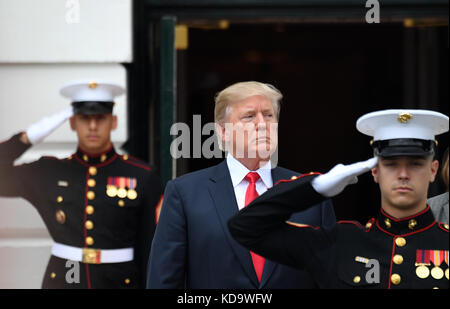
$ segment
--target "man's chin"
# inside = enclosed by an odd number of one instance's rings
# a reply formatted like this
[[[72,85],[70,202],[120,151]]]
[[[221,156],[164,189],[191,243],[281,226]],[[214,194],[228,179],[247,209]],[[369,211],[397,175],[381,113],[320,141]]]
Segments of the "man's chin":
[[[417,203],[414,201],[410,199],[406,199],[402,198],[401,199],[397,199],[392,202],[392,204],[395,208],[403,210],[406,210],[411,209],[415,207]]]
[[[103,152],[106,146],[102,143],[96,142],[91,142],[87,141],[89,142],[83,143],[83,145],[80,145],[83,150],[89,153],[95,154],[98,153]]]

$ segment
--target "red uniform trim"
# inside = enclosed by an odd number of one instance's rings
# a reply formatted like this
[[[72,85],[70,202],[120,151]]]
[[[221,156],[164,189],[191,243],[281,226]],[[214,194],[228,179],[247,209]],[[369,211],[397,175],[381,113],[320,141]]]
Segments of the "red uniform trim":
[[[97,168],[106,166],[106,165],[110,164],[116,159],[118,155],[116,154],[108,160],[102,163],[100,163],[96,165],[90,164],[85,162],[79,158],[77,154],[74,154],[74,156],[79,163],[87,167],[91,167],[92,166]]]
[[[159,201],[156,206],[155,209],[155,225],[157,225],[159,221],[159,218],[163,202],[164,196],[163,194],[162,194]]]
[[[120,155],[120,159],[124,162],[134,166],[139,167],[148,171],[151,171],[151,168],[145,165],[140,164],[135,162],[133,162],[128,159],[129,160],[124,160],[122,155],[121,157]]]
[[[316,175],[321,175],[321,173],[316,172],[312,172],[308,174],[303,174],[299,176],[294,176],[297,178],[293,179],[282,179],[277,182],[276,182],[274,186],[275,186],[281,183],[290,182],[294,181],[307,176]]]
[[[396,246],[395,241],[397,237],[394,237],[393,239],[392,250],[390,262],[390,267],[388,279],[388,289],[392,288],[391,287],[391,280],[393,264],[393,259],[395,252],[395,248]]]
[[[429,205],[427,205],[427,206],[424,210],[420,212],[415,214],[408,217],[402,218],[401,219],[395,218],[389,215],[381,208],[381,210],[382,214],[395,222],[399,222],[411,219],[421,215],[426,212],[430,209]]]
[[[293,226],[297,228],[311,228],[316,230],[320,229],[320,227],[316,226],[317,227],[305,224],[298,223],[289,221],[284,222],[289,225]]]
[[[371,223],[371,225],[368,229],[367,227],[365,232],[369,232],[372,228],[373,227],[375,222],[375,218],[371,218],[366,224],[367,225],[369,223]]]
[[[87,248],[86,239],[87,235],[86,222],[87,218],[87,214],[86,209],[88,205],[87,193],[89,189],[88,184],[87,184],[90,177],[89,171],[87,171],[86,175],[85,196],[84,219],[83,217],[83,238],[84,248]],[[90,273],[89,268],[89,264],[85,262],[86,273],[86,277],[88,289],[91,289]]]
[[[360,228],[364,228],[363,227],[359,222],[355,221],[346,220],[342,220],[337,222],[339,224],[352,224]]]
[[[445,225],[447,224],[440,222],[438,224],[439,228],[448,233],[449,232],[448,228],[445,228]]]
[[[423,228],[409,233],[403,234],[394,234],[387,231],[380,227],[379,222],[377,219],[376,223],[377,227],[383,232],[391,236],[396,237],[400,237],[398,236],[404,237],[408,236],[425,231],[425,230],[429,229],[437,223],[435,220],[432,224]]]

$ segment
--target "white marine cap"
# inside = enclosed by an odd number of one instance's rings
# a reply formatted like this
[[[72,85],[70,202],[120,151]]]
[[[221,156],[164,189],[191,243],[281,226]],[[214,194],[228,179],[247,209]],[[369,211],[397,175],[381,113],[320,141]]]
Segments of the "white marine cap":
[[[434,148],[435,136],[449,131],[449,120],[448,116],[438,112],[426,110],[406,109],[392,109],[369,113],[359,118],[356,124],[357,129],[362,133],[373,137],[373,145],[376,155],[384,156],[407,155],[430,155],[434,154]]]
[[[117,84],[109,82],[99,81],[94,81],[83,81],[71,82],[63,86],[60,91],[61,95],[71,99],[75,114],[85,114],[89,115],[96,114],[103,114],[112,113],[115,97],[121,95],[125,92],[124,88]]]

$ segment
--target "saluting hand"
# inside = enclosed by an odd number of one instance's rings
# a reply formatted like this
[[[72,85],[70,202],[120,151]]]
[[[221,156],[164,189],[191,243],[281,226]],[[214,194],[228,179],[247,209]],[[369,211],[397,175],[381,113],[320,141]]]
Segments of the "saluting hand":
[[[377,156],[368,160],[362,162],[358,162],[350,165],[339,164],[334,167],[327,173],[319,176],[314,179],[311,184],[316,191],[324,196],[328,197],[332,197],[337,195],[342,192],[347,185],[354,184],[358,182],[357,176],[358,176],[370,170],[375,167],[378,161]]]
[[[70,107],[50,116],[46,117],[35,123],[29,126],[25,133],[22,137],[22,141],[26,143],[36,144],[40,142],[66,121],[68,119],[73,116],[73,109],[74,108]]]

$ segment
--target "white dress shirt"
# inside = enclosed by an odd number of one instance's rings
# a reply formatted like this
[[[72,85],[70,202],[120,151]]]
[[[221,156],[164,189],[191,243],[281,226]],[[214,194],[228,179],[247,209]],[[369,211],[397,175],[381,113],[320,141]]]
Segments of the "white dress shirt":
[[[256,189],[259,195],[263,194],[266,191],[273,186],[273,182],[271,170],[271,163],[270,161],[262,167],[255,171],[251,171],[247,168],[230,154],[228,152],[227,159],[227,163],[231,178],[237,202],[239,210],[243,209],[245,206],[245,197],[247,189],[249,182],[243,178],[250,172],[255,172],[259,174],[260,178],[256,182]]]

